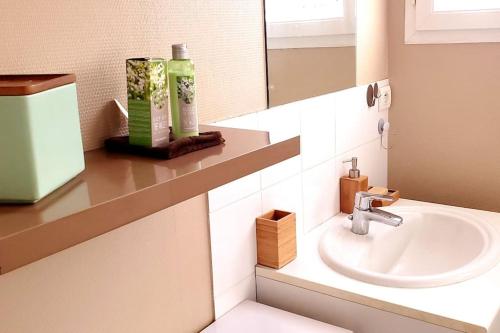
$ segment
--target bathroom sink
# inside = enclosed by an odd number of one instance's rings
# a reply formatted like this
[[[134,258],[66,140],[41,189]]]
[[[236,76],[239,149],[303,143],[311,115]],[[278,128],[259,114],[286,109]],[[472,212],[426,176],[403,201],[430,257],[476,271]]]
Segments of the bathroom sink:
[[[467,280],[480,275],[495,266],[499,260],[499,234],[494,228],[478,217],[458,209],[420,206],[402,206],[383,209],[403,217],[404,221],[400,227],[393,227],[374,222],[371,222],[369,235],[357,235],[351,232],[351,222],[346,218],[342,223],[338,223],[325,232],[319,244],[319,251],[324,262],[334,270],[349,277],[366,282],[385,286],[413,288],[442,286]]]

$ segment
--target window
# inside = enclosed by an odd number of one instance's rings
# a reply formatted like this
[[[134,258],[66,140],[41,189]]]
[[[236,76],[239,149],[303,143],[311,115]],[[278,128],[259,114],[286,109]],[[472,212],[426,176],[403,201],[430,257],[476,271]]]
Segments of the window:
[[[343,46],[350,46],[355,45],[355,0],[265,0],[266,18],[266,24],[268,48],[272,49],[289,48],[324,47]]]
[[[493,10],[500,10],[500,0],[434,0],[434,4],[433,8],[435,12],[452,11],[470,11]]]
[[[405,41],[410,44],[429,43],[463,43],[486,42],[500,42],[500,0],[406,0],[406,14]]]
[[[319,20],[323,20],[343,17],[344,13],[344,5],[343,1],[333,0],[334,1],[324,0],[307,1],[301,0],[266,0],[266,11],[267,21],[271,23],[294,22]]]

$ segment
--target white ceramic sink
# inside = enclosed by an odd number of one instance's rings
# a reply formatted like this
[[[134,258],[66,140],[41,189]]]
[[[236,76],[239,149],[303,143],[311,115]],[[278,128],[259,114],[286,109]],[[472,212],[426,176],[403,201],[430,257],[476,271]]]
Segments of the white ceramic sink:
[[[333,269],[352,278],[371,283],[385,286],[414,288],[439,286],[461,282],[480,275],[495,266],[499,260],[499,236],[496,230],[477,216],[452,208],[416,206],[400,206],[385,209],[404,217],[403,225],[396,228],[375,222],[371,222],[369,235],[357,235],[350,232],[351,222],[346,218],[344,222],[336,224],[325,233],[320,241],[319,250],[323,261]]]

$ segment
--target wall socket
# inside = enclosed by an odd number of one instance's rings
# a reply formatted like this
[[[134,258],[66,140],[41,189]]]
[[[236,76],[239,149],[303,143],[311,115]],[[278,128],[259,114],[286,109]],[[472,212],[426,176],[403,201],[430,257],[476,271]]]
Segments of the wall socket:
[[[379,88],[379,96],[378,100],[379,110],[385,110],[390,108],[392,99],[392,93],[391,89],[389,85]]]

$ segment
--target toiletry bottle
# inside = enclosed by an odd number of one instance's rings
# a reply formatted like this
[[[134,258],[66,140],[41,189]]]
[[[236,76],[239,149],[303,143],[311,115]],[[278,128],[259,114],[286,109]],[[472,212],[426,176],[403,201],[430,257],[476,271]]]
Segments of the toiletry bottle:
[[[196,108],[195,81],[194,64],[189,58],[187,47],[185,44],[176,44],[172,46],[172,55],[173,59],[168,62],[168,74],[170,89],[170,99],[172,122],[172,131],[175,138],[199,135],[198,124],[198,117]]]
[[[129,144],[150,147],[160,147],[169,143],[168,99],[167,76],[167,61],[161,58],[134,58],[126,60],[128,111]]]
[[[349,214],[353,213],[354,205],[354,201],[356,192],[368,190],[368,177],[366,176],[360,175],[360,171],[357,167],[357,157],[352,157],[352,158],[342,162],[345,163],[352,163],[352,167],[349,171],[349,175],[341,177],[340,182],[340,208],[341,212]]]

